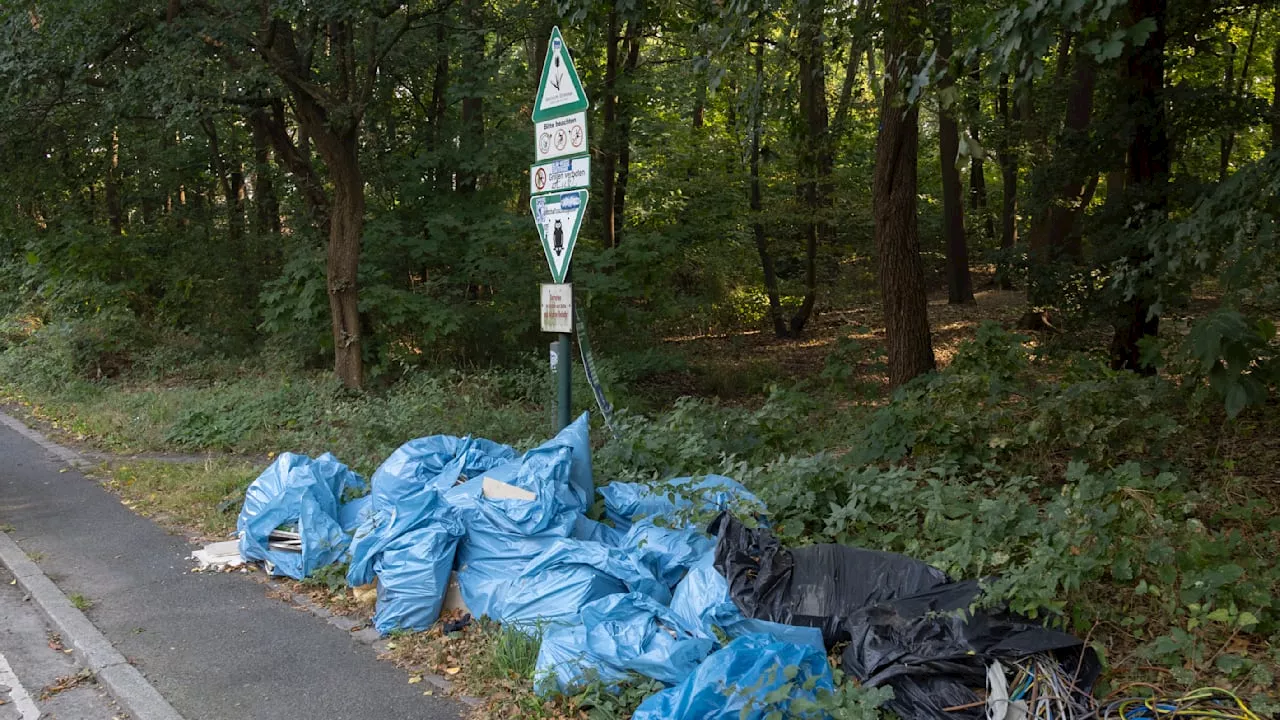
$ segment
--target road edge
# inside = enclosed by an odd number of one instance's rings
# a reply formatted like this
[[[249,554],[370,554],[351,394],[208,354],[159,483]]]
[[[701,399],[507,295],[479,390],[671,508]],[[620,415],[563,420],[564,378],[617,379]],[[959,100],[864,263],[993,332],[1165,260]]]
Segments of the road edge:
[[[78,658],[95,676],[133,720],[184,720],[180,714],[110,642],[40,569],[6,532],[0,531],[0,560],[59,633]],[[91,465],[73,451],[54,443],[11,416],[0,411],[0,423],[38,444],[64,462],[78,469]]]

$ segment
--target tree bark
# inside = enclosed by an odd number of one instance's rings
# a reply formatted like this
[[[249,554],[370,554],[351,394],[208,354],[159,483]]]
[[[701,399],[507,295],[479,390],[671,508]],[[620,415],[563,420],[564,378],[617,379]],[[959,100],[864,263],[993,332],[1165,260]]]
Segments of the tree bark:
[[[970,304],[975,302],[969,265],[960,177],[957,166],[959,142],[958,125],[951,109],[942,107],[939,102],[938,116],[939,126],[940,165],[942,185],[943,224],[946,254],[949,304]],[[939,62],[945,67],[950,65],[953,50],[952,13],[949,0],[937,4],[937,49]],[[948,71],[939,82],[940,95],[955,85],[953,76]]]
[[[800,165],[803,181],[801,190],[809,216],[806,223],[805,294],[801,306],[790,320],[791,335],[798,337],[811,317],[817,296],[816,264],[819,242],[830,235],[827,209],[831,191],[830,182],[834,161],[830,143],[824,50],[822,42],[825,0],[801,0],[799,4],[799,63],[801,108],[806,130]]]
[[[866,54],[868,85],[872,94],[873,99],[879,106],[882,101],[882,93],[881,78],[877,69],[874,43],[869,43]]]
[[[1251,63],[1260,25],[1263,7],[1260,3],[1255,10],[1255,14],[1238,83],[1234,90],[1233,100],[1243,101],[1245,92],[1249,89]],[[1228,175],[1235,137],[1235,129],[1230,129],[1222,141],[1219,181],[1225,180]],[[1234,52],[1232,52],[1228,67],[1234,69]],[[1229,77],[1225,87],[1232,91],[1232,84]]]
[[[118,236],[123,235],[124,225],[124,213],[120,190],[119,169],[119,137],[118,130],[113,129],[109,141],[109,157],[104,192],[109,227],[112,234]]]
[[[469,86],[477,91],[463,97],[461,109],[461,146],[464,167],[458,174],[458,190],[465,194],[475,193],[478,182],[476,169],[481,161],[480,156],[484,146],[484,97],[479,91],[480,82],[472,82]],[[466,30],[466,47],[465,51],[469,66],[476,72],[486,62],[486,48],[484,22],[481,6],[474,0],[468,0],[465,10],[469,26]]]
[[[1018,241],[1016,216],[1017,212],[1019,159],[1016,149],[1017,132],[1013,108],[1009,96],[1009,77],[1007,73],[1001,73],[997,94],[997,108],[1002,120],[1002,131],[998,140],[997,155],[1001,171],[1002,184],[1001,233],[1001,249],[1010,252]],[[1007,267],[1001,274],[1001,288],[1007,290],[1012,289],[1012,282]]]
[[[760,166],[764,81],[764,37],[756,40],[754,58],[755,74],[750,131],[751,142],[749,163],[750,181],[750,208],[753,219],[753,233],[757,251],[760,258],[772,323],[777,337],[782,338],[789,334],[782,310],[775,266],[769,247],[763,219],[762,193],[760,174]]]
[[[1080,261],[1082,252],[1075,230],[1085,205],[1084,195],[1090,176],[1063,170],[1064,180],[1047,200],[1048,206],[1037,217],[1030,236],[1030,254],[1033,266],[1044,268],[1061,260]],[[1077,52],[1074,57],[1063,129],[1056,141],[1054,155],[1060,165],[1070,168],[1080,165],[1078,158],[1089,152],[1090,143],[1089,136],[1097,68],[1084,53]],[[1032,304],[1051,303],[1057,296],[1056,288],[1044,288],[1038,293],[1033,282]]]
[[[935,362],[928,319],[928,305],[917,225],[917,197],[918,107],[905,102],[904,82],[915,76],[923,44],[919,30],[925,19],[922,0],[897,0],[886,3],[885,54],[887,62],[873,184],[873,202],[880,282],[888,348],[889,382],[894,387],[935,368]]]
[[[254,150],[253,198],[254,206],[254,233],[260,237],[277,236],[281,233],[281,224],[279,202],[270,167],[270,140],[260,125],[249,118]]]
[[[994,220],[988,208],[988,194],[985,175],[985,148],[982,153],[976,154],[970,160],[970,188],[969,192],[970,214],[975,217],[981,216],[984,224],[984,237],[990,239],[995,237]],[[980,126],[982,111],[981,93],[982,89],[982,76],[980,63],[975,62],[970,74],[970,79],[973,89],[968,101],[968,105],[971,137],[977,142],[981,142]]]
[[[1147,212],[1162,212],[1167,204],[1167,186],[1170,164],[1164,95],[1164,55],[1167,38],[1166,29],[1167,0],[1128,0],[1129,22],[1135,23],[1145,18],[1154,18],[1157,27],[1142,47],[1131,50],[1126,60],[1124,87],[1127,103],[1135,122],[1128,153],[1128,190],[1142,199]],[[1154,374],[1156,369],[1142,362],[1141,340],[1158,335],[1160,317],[1152,313],[1153,299],[1148,291],[1140,289],[1131,300],[1122,303],[1111,347],[1111,364],[1113,368],[1134,370],[1146,374]],[[1131,256],[1132,263],[1140,267],[1149,254],[1145,248],[1136,248]],[[1140,225],[1149,215],[1134,218],[1134,225]]]
[[[602,179],[602,196],[606,201],[601,204],[602,226],[602,241],[607,248],[617,247],[617,230],[613,202],[616,191],[617,147],[616,127],[618,70],[619,62],[619,34],[620,24],[616,4],[611,4],[607,20],[606,55],[604,85],[605,90],[602,105],[603,140],[601,149],[600,168]]]
[[[358,299],[358,271],[365,210],[364,183],[358,160],[358,133],[352,129],[340,135],[331,132],[316,136],[317,145],[326,162],[334,189],[326,267],[331,316],[331,329],[335,345],[335,372],[346,387],[357,390],[363,387],[362,335]]]
[[[1278,79],[1273,82],[1273,101],[1271,111],[1271,142],[1272,150],[1280,149],[1280,39],[1277,39],[1276,44],[1273,49],[1272,59],[1273,67],[1273,78]]]
[[[627,52],[622,71],[623,81],[616,100],[617,150],[616,178],[612,202],[614,245],[619,245],[622,240],[622,231],[625,224],[625,209],[629,178],[631,153],[630,143],[631,131],[634,118],[634,103],[630,95],[629,83],[633,78],[638,65],[641,47],[643,40],[638,23],[633,20],[628,23],[626,33]]]
[[[833,144],[840,142],[847,131],[863,57],[869,47],[868,39],[870,31],[869,26],[876,0],[860,0],[857,7],[856,16],[851,32],[848,60],[832,125]]]

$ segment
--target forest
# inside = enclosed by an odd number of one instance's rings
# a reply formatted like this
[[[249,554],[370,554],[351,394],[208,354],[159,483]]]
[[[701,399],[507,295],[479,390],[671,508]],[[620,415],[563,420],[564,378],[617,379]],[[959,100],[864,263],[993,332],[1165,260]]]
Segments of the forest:
[[[437,432],[474,433],[517,444],[545,434],[553,396],[537,284],[550,281],[529,208],[533,103],[552,27],[562,31],[590,100],[591,199],[573,259],[574,298],[619,415],[598,433],[597,475],[637,481],[724,471],[766,500],[784,541],[850,543],[907,553],[961,577],[999,575],[992,597],[1088,637],[1103,655],[1112,689],[1137,681],[1182,690],[1215,683],[1251,697],[1258,712],[1273,712],[1280,655],[1277,363],[1280,283],[1280,2],[1261,0],[10,0],[0,11],[0,403],[104,453],[206,453],[204,468],[108,462],[108,482],[139,506],[205,532],[225,529],[224,502],[242,492],[267,452],[333,450],[362,473],[406,439]],[[595,409],[579,375],[577,409]]]

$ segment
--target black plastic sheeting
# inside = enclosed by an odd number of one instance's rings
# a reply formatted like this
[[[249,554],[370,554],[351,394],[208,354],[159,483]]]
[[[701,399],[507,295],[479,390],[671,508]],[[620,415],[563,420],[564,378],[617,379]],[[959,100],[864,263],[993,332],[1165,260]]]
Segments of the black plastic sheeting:
[[[971,688],[985,686],[986,670],[991,661],[1017,659],[1040,653],[1051,653],[1082,693],[1088,693],[1102,668],[1095,653],[1076,638],[1004,611],[969,611],[982,592],[978,581],[951,582],[944,573],[930,565],[902,555],[836,545],[786,549],[767,529],[747,527],[728,513],[721,514],[707,530],[716,537],[715,566],[727,579],[734,602],[747,617],[821,628],[828,650],[845,642],[841,669],[867,686],[889,685],[896,696],[885,706],[904,720],[978,720],[986,716],[984,704],[948,712],[943,709],[975,704],[979,699]]]
[[[827,544],[788,549],[766,528],[749,528],[726,511],[717,517],[707,531],[716,538],[715,566],[728,582],[732,599],[747,617],[794,625],[820,627],[827,648],[850,638],[843,619],[868,606],[918,593],[948,582],[947,575],[930,565],[900,554]]]

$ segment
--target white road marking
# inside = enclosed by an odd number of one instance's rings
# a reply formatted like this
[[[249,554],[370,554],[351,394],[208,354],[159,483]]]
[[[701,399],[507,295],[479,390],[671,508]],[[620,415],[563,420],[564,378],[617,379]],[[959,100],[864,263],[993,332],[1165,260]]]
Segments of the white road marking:
[[[10,688],[8,693],[9,697],[15,704],[20,720],[38,720],[40,711],[13,671],[4,655],[0,652],[0,685],[6,686]]]

